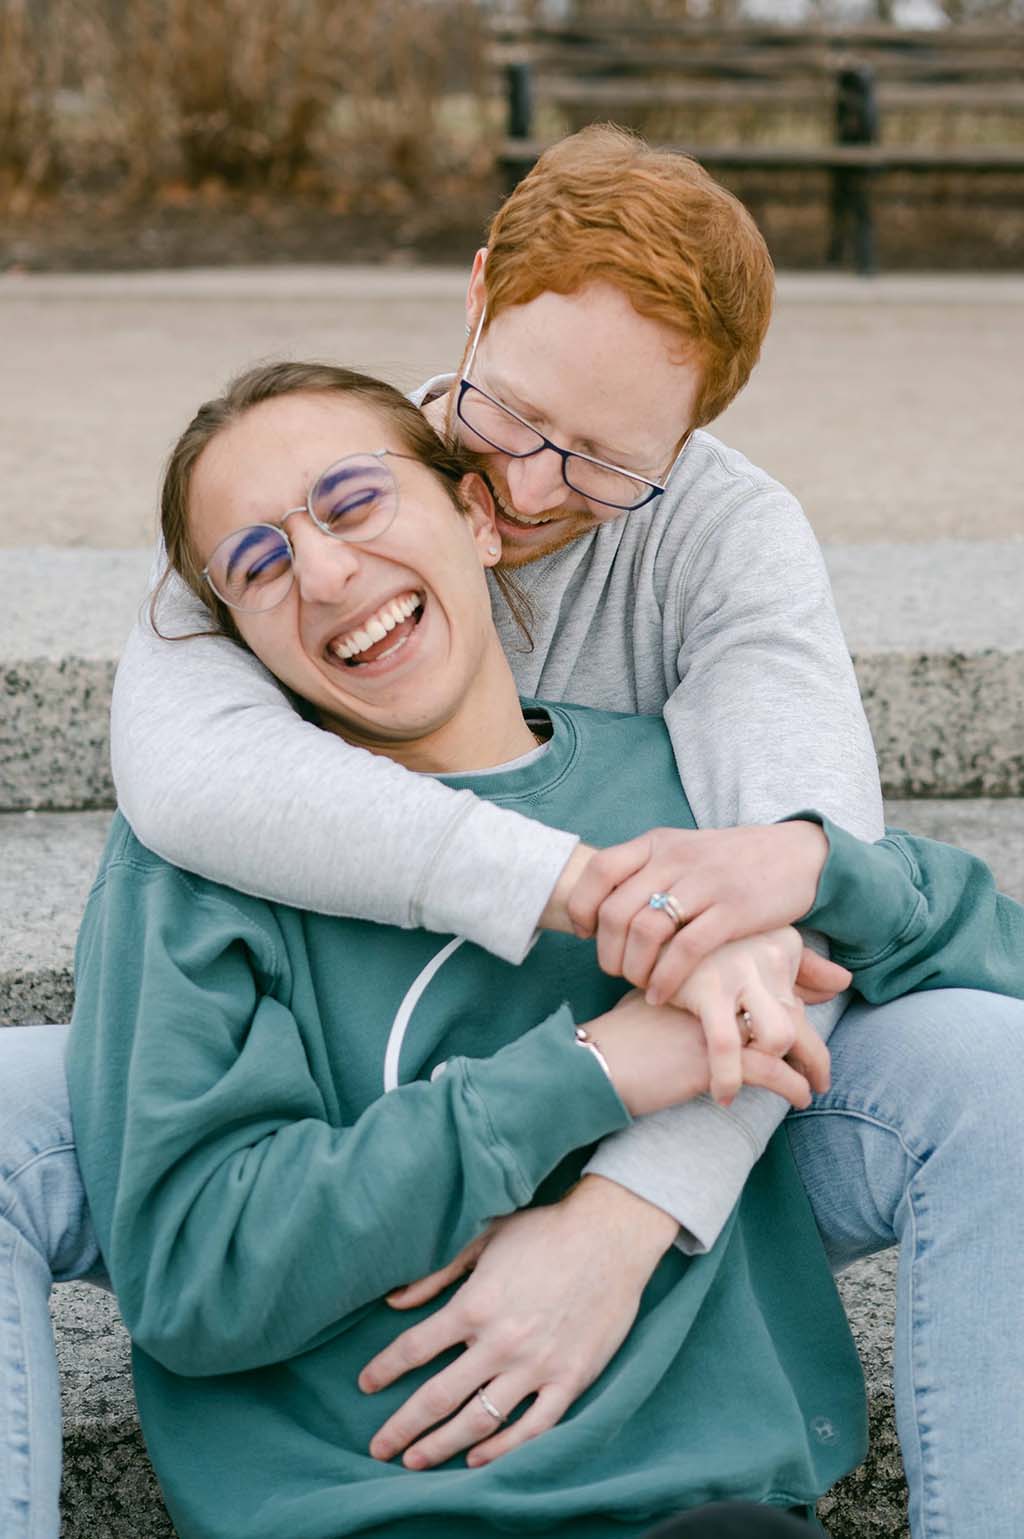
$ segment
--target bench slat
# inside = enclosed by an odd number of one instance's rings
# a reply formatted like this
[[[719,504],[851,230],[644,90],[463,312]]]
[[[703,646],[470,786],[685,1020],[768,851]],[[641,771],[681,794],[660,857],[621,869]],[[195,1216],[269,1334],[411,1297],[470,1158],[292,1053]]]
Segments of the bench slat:
[[[709,167],[720,167],[811,170],[830,170],[845,167],[860,167],[883,171],[921,171],[1024,172],[1024,147],[953,146],[948,148],[896,147],[873,145],[804,147],[755,145],[705,146],[674,144],[666,147],[690,157]],[[535,162],[547,145],[539,141],[507,139],[501,144],[500,159],[505,166],[528,166]]]

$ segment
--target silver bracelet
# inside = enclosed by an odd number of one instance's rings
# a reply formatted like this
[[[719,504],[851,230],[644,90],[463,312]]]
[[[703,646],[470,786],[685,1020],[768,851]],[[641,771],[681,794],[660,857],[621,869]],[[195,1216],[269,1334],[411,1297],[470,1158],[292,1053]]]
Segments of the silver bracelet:
[[[608,1063],[598,1044],[592,1038],[583,1026],[575,1026],[575,1035],[577,1044],[589,1050],[596,1058],[609,1081],[612,1081],[612,1074]]]

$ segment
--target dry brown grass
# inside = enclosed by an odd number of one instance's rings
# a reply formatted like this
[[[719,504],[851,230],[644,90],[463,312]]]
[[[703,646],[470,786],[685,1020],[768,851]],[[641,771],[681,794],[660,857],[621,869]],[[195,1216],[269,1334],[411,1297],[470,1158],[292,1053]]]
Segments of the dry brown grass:
[[[158,194],[161,189],[207,189],[219,185],[233,193],[325,193],[349,204],[385,184],[385,198],[425,188],[465,152],[473,159],[475,135],[448,136],[440,107],[453,88],[479,107],[477,130],[486,123],[480,14],[473,1],[365,0],[0,0],[0,207],[23,207],[55,184],[102,188],[105,196],[122,200]]]
[[[315,231],[322,209],[337,223],[389,226],[409,247],[458,221],[478,229],[493,206],[495,153],[505,121],[501,82],[489,65],[483,12],[477,0],[161,0],[0,0],[0,209],[9,228],[49,219],[51,228],[181,217],[262,220],[270,234],[301,214]],[[659,108],[632,116],[633,124],[658,141],[700,145],[742,142],[810,146],[832,140],[833,100],[826,91],[820,103]],[[883,141],[930,146],[1024,141],[1024,114],[997,94],[969,112],[882,106]],[[743,182],[758,213],[802,229],[803,205],[821,205],[821,177],[803,198],[799,178],[772,185],[754,175]],[[538,94],[536,133],[552,139],[588,120],[544,101]],[[953,207],[967,183],[948,178],[906,183],[908,206],[939,195]],[[627,0],[630,17],[681,18],[696,10],[696,0]],[[949,6],[992,17],[1022,11],[1024,0],[946,0]],[[973,201],[1005,202],[998,229],[1010,228],[1012,192],[989,179],[969,190]],[[625,0],[575,0],[580,13],[622,14]],[[702,13],[727,18],[740,0],[702,0]],[[255,241],[239,236],[230,250],[247,256]],[[1020,252],[1020,227],[1013,223],[1008,248]],[[23,261],[11,240],[7,262]],[[834,0],[815,0],[823,17]],[[525,15],[538,0],[518,0]]]
[[[65,64],[67,4],[56,0],[43,11],[29,0],[0,0],[0,207],[7,205],[16,211],[27,203],[35,191],[53,181],[58,173],[57,99]]]

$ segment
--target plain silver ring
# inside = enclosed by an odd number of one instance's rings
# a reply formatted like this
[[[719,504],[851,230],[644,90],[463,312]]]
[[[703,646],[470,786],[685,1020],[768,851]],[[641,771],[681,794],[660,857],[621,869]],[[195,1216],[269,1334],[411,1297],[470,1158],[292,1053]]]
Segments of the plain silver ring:
[[[501,1426],[507,1421],[507,1417],[498,1410],[489,1399],[481,1386],[477,1391],[477,1396],[486,1412]]]

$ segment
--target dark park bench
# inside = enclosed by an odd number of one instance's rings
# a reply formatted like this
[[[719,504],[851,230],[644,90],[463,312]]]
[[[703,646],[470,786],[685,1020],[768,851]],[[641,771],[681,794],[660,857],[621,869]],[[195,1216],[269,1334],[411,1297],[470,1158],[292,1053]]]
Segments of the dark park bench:
[[[976,26],[911,31],[886,25],[794,27],[598,18],[556,24],[503,18],[492,27],[492,57],[503,71],[507,100],[507,135],[498,152],[505,185],[514,186],[551,139],[593,121],[611,120],[638,128],[650,138],[691,155],[714,172],[815,173],[829,208],[828,260],[839,263],[851,243],[856,267],[868,273],[877,265],[873,190],[882,176],[954,173],[976,178],[1024,173],[1024,30]],[[949,133],[969,118],[970,134]]]

